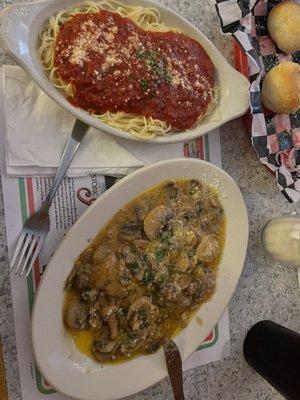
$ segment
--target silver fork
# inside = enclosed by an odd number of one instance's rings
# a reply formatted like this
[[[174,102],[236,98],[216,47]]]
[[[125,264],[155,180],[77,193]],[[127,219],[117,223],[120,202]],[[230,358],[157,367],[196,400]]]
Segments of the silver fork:
[[[26,269],[26,277],[28,277],[37,258],[40,252],[47,235],[50,229],[49,209],[58,188],[89,126],[78,120],[76,120],[71,134],[69,138],[60,161],[55,178],[44,203],[38,211],[28,219],[26,221],[18,241],[13,258],[10,265],[10,273],[14,268],[16,275],[19,271],[19,275],[22,276]]]

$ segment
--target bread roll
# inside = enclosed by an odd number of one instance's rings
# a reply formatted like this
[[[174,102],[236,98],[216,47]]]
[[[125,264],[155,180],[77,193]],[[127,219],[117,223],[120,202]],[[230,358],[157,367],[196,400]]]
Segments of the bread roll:
[[[277,45],[279,49],[286,53],[296,52],[300,50],[300,4],[295,3],[291,2],[283,2],[285,3],[280,3],[271,9],[267,22],[269,33],[271,37]]]
[[[285,62],[276,66],[268,72],[263,81],[262,90],[262,101],[264,106],[273,112],[282,114],[295,113],[300,107],[300,65],[293,62]]]

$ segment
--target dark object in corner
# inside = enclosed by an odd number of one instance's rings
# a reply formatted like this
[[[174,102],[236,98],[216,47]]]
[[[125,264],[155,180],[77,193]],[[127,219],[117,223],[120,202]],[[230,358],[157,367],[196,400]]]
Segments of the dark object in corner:
[[[243,349],[245,358],[248,363],[265,379],[279,392],[288,400],[300,400],[300,334],[296,332],[267,320],[255,324],[249,331],[246,336]]]

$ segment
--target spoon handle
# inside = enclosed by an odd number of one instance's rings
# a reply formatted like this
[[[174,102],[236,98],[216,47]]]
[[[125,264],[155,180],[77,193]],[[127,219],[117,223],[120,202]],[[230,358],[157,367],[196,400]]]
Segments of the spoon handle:
[[[168,371],[168,372],[172,387],[174,398],[174,400],[184,400],[183,384],[182,371],[182,362],[180,354],[178,349],[175,343],[172,340],[168,339],[164,341],[163,347]]]

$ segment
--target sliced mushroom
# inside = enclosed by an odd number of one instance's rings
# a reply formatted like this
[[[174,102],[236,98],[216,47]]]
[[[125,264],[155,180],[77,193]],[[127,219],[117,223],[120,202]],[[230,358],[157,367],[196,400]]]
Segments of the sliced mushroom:
[[[141,221],[143,221],[145,217],[149,211],[149,206],[147,202],[147,201],[140,200],[138,204],[136,204],[135,209],[134,207],[136,214],[137,218]]]
[[[126,286],[130,284],[131,282],[132,277],[131,272],[127,266],[125,264],[124,260],[119,260],[119,280],[121,284],[122,285]]]
[[[149,239],[155,239],[161,232],[172,215],[171,209],[165,206],[161,205],[152,209],[147,215],[144,220],[144,229],[145,233]]]
[[[83,290],[90,287],[90,281],[92,270],[92,264],[84,261],[80,259],[81,260],[78,260],[75,267],[67,279],[65,285],[65,289],[68,290],[74,289]]]
[[[81,296],[83,300],[89,303],[94,303],[97,299],[99,295],[100,291],[97,289],[89,289],[82,292]]]
[[[116,314],[118,310],[118,308],[115,304],[111,304],[102,308],[102,309],[101,313],[104,320],[106,321],[112,316]]]
[[[110,353],[115,347],[117,343],[115,340],[110,340],[107,338],[102,338],[101,340],[95,341],[92,347],[92,350],[93,354],[97,356],[97,353]]]
[[[126,240],[129,241],[133,240],[141,236],[141,226],[139,222],[137,221],[132,221],[130,222],[124,223],[121,228],[119,235],[120,239]]]
[[[112,280],[108,282],[107,283],[103,290],[105,291],[105,293],[111,297],[117,297],[119,298],[123,296],[127,293],[127,287],[126,287],[119,282],[115,280]]]
[[[103,289],[105,286],[109,281],[115,281],[118,276],[118,270],[117,259],[114,253],[110,253],[107,257],[104,262],[100,264],[95,266],[93,279],[94,279],[95,284],[96,288]]]
[[[132,244],[135,250],[139,253],[145,253],[147,250],[149,243],[147,240],[143,239],[135,239]]]
[[[123,354],[129,354],[136,351],[141,348],[144,344],[147,333],[141,333],[143,334],[133,335],[131,333],[130,337],[128,336],[124,342],[125,343],[121,344],[120,349]]]
[[[157,319],[158,315],[158,310],[156,306],[152,304],[151,300],[147,297],[142,297],[133,303],[129,309],[127,317],[128,327],[134,331],[140,330],[142,331],[147,328],[153,322]]]
[[[134,254],[131,244],[129,245],[124,245],[119,248],[118,251],[119,258],[124,260],[126,264],[127,263],[130,263],[135,261],[136,257]]]
[[[220,248],[218,243],[214,235],[210,234],[205,234],[201,239],[196,251],[196,254],[199,261],[207,263],[214,261],[218,256],[220,253]]]
[[[178,301],[182,291],[181,287],[177,282],[167,281],[162,287],[160,291],[160,292],[167,300],[172,301]]]
[[[190,296],[194,296],[198,293],[203,291],[203,285],[201,283],[197,282],[191,282],[187,288],[185,292]]]
[[[142,281],[143,279],[144,274],[147,268],[147,264],[138,260],[134,260],[134,261],[126,263],[126,267],[130,270],[131,273],[137,280]]]
[[[199,190],[203,188],[201,187],[203,187],[201,182],[200,181],[196,179],[194,179],[190,180],[190,184],[189,182],[190,188],[192,190],[194,189]]]
[[[181,299],[181,305],[184,307],[188,307],[190,306],[192,302],[192,298],[185,295],[183,295]]]
[[[102,309],[101,314],[103,320],[107,322],[110,330],[110,336],[111,340],[115,340],[117,338],[118,334],[118,320],[117,316],[118,308],[116,305],[108,305]]]
[[[98,296],[96,301],[90,306],[89,315],[89,322],[90,326],[94,328],[98,328],[102,327],[102,323],[101,310],[104,307],[108,304],[108,300],[104,292],[100,292]]]
[[[101,243],[95,248],[93,257],[94,263],[98,264],[103,262],[111,252],[111,250],[107,243]]]
[[[185,221],[181,220],[177,220],[173,225],[172,229],[173,235],[172,239],[171,240],[177,249],[178,248],[185,250],[194,248],[196,246],[197,240],[194,231],[187,226]]]
[[[66,311],[64,320],[66,325],[70,328],[76,330],[83,330],[88,328],[88,315],[89,317],[88,309],[87,305],[82,301],[80,299],[76,299],[72,301],[71,301],[68,306]]]
[[[203,203],[202,201],[197,201],[195,204],[187,205],[185,209],[183,209],[183,217],[187,219],[187,220],[195,218],[200,216],[204,208]]]
[[[118,329],[118,320],[116,315],[115,315],[111,317],[107,320],[111,333],[110,338],[113,340],[117,339],[119,330]]]
[[[163,187],[163,188],[167,194],[169,198],[174,199],[176,198],[179,193],[179,188],[175,182],[173,181],[169,181],[171,182],[167,182]]]
[[[170,252],[170,255],[169,260],[173,269],[179,272],[183,272],[187,270],[189,267],[189,259],[187,254],[183,251],[174,250]]]
[[[100,313],[100,309],[95,307],[93,307],[90,309],[89,316],[89,325],[93,328],[101,328],[102,324],[102,321]]]

